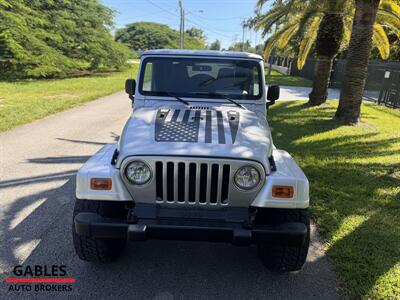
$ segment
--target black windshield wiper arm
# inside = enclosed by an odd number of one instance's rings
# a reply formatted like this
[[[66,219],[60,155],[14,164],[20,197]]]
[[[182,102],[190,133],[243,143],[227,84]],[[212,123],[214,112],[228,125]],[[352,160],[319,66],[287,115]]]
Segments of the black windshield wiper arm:
[[[174,97],[179,101],[184,104],[188,106],[190,105],[190,103],[184,100],[175,94],[173,93],[167,93],[168,96]]]
[[[225,99],[229,101],[235,105],[243,109],[245,109],[245,107],[239,103],[234,100],[223,94],[217,94],[219,95]]]
[[[217,96],[221,97],[235,105],[241,108],[246,110],[246,108],[242,105],[234,100],[230,98],[224,94],[214,93],[203,93],[197,92],[199,93],[192,93],[195,95],[213,96]]]
[[[243,105],[228,97],[227,95],[215,93],[191,93],[194,95],[208,96],[221,97],[233,104],[234,104],[242,109],[246,109]]]

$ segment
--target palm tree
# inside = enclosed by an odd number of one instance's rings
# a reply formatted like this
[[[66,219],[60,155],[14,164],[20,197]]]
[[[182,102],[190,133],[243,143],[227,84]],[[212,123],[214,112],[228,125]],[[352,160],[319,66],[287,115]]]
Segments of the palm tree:
[[[315,47],[317,59],[314,74],[313,87],[311,92],[309,95],[309,104],[313,106],[320,105],[326,101],[332,67],[335,56],[338,54],[343,40],[344,32],[344,13],[340,12],[339,3],[340,2],[344,5],[344,1],[329,1],[327,5],[328,10],[324,12],[320,22],[318,25],[318,31],[312,35],[316,35],[316,42]],[[304,55],[304,61],[308,54],[308,53]]]
[[[309,105],[319,105],[325,102],[334,57],[349,44],[354,12],[354,6],[352,1],[344,0],[302,1],[296,0],[282,0],[275,3],[272,8],[266,14],[257,16],[253,21],[254,27],[258,29],[263,29],[264,34],[268,33],[274,24],[280,24],[279,28],[267,41],[264,54],[265,58],[269,57],[275,46],[281,49],[285,48],[290,40],[294,37],[301,35],[301,41],[298,54],[297,67],[302,70],[311,49],[315,45],[317,60],[312,91],[309,96]],[[382,25],[389,27],[400,37],[400,6],[396,4],[396,0],[383,0],[379,12],[380,16],[374,26],[373,33],[373,43],[377,47],[382,58],[387,59],[389,55],[389,42]],[[257,5],[258,9],[269,0],[259,0]],[[287,19],[283,20],[286,15]]]
[[[282,16],[286,13],[288,21],[284,21],[279,30],[274,33],[266,44],[264,56],[269,57],[276,44],[281,50],[287,45],[291,38],[298,34],[302,34],[297,63],[297,68],[302,69],[305,63],[311,48],[315,45],[317,60],[313,83],[313,89],[309,96],[309,103],[312,105],[319,105],[326,100],[333,60],[339,51],[343,40],[344,28],[344,16],[343,9],[348,1],[341,0],[331,1],[327,0],[321,1],[285,1],[276,3],[271,10],[255,22],[255,28],[260,29],[269,30],[268,25],[274,23],[281,22]],[[259,0],[258,7],[267,1]],[[277,16],[281,16],[278,20]]]
[[[351,36],[350,44],[348,52],[339,104],[336,112],[335,117],[346,124],[354,124],[358,122],[360,118],[360,112],[364,88],[367,75],[367,70],[372,43],[378,39],[383,37],[383,32],[379,37],[376,33],[376,25],[375,20],[381,21],[387,24],[392,23],[398,26],[392,30],[399,36],[400,24],[398,16],[400,10],[391,9],[396,5],[393,1],[383,0],[381,4],[379,0],[355,0],[355,6],[356,6],[353,26]],[[381,6],[385,10],[378,10]]]

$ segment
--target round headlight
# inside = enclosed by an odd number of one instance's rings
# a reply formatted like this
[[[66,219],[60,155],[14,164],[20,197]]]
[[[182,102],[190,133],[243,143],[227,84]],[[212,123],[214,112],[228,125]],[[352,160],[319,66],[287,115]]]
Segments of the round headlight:
[[[239,169],[236,173],[234,177],[235,184],[240,188],[245,190],[249,190],[254,188],[259,184],[260,180],[260,175],[257,169],[251,166],[244,166]]]
[[[145,163],[141,161],[134,161],[130,163],[129,163],[125,170],[125,174],[128,180],[134,184],[138,185],[142,185],[148,182],[151,178],[152,174],[150,169],[148,165]]]

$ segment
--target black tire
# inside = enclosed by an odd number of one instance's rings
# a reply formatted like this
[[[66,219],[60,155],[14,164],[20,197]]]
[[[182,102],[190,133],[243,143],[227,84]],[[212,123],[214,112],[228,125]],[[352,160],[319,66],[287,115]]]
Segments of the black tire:
[[[258,244],[258,253],[261,260],[265,267],[274,272],[288,272],[300,270],[306,261],[309,247],[310,237],[310,223],[309,214],[307,209],[296,209],[292,210],[288,209],[270,209],[256,219],[258,223],[270,224],[273,223],[278,224],[284,222],[301,222],[307,226],[307,234],[303,243],[299,243],[298,245],[290,245],[269,243],[263,244]]]
[[[126,239],[99,239],[88,237],[78,235],[75,231],[74,224],[72,224],[72,231],[74,247],[77,255],[82,260],[90,262],[103,263],[114,261],[121,255],[126,245]],[[75,203],[73,218],[79,213],[84,212],[90,212],[97,213],[104,217],[108,217],[121,218],[126,217],[126,212],[123,203],[118,203],[107,201],[85,200],[77,199]]]

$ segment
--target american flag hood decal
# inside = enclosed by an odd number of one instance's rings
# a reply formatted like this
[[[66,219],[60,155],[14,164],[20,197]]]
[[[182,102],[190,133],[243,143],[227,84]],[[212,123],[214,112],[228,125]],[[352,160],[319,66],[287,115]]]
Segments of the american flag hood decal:
[[[268,158],[272,150],[272,143],[269,126],[262,112],[258,113],[254,111],[225,106],[205,107],[197,108],[172,105],[168,107],[160,106],[137,107],[126,124],[119,141],[119,148],[120,154],[116,166],[125,158],[129,156],[140,155],[160,156],[158,155],[178,155],[225,157],[229,157],[255,160],[268,165]]]
[[[234,144],[238,133],[240,121],[240,113],[234,110],[230,111],[213,110],[209,109],[205,110],[191,109],[171,109],[167,108],[157,110],[155,125],[155,142],[164,142],[213,143],[223,144],[230,143]]]

